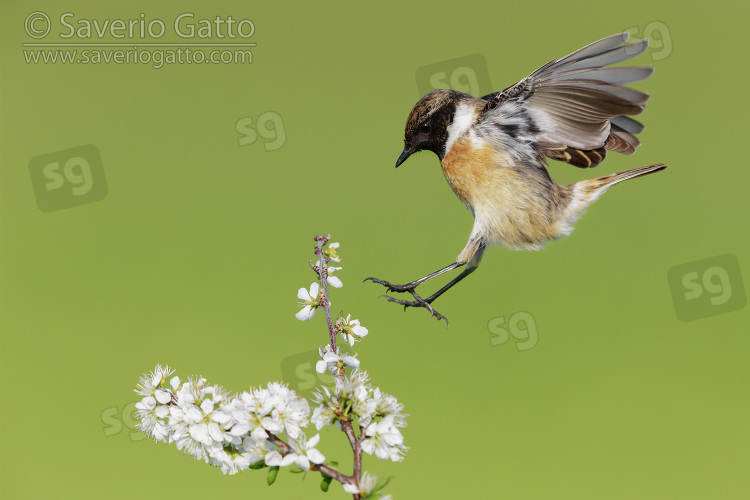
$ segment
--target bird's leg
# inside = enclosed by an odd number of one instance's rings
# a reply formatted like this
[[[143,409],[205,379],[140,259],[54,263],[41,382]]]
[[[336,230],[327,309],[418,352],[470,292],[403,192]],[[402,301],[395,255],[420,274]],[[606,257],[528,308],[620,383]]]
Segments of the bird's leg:
[[[403,285],[394,285],[389,282],[372,277],[368,277],[364,281],[370,280],[386,287],[390,292],[403,292],[412,291],[421,284],[433,278],[464,265],[465,263],[456,262],[439,270],[419,279]]]
[[[387,300],[398,303],[407,307],[423,307],[429,310],[431,314],[439,320],[444,318],[448,324],[448,319],[433,309],[430,303],[438,297],[443,292],[448,289],[446,287],[426,300],[422,299],[416,291],[416,287],[425,282],[440,275],[453,270],[466,264],[464,263],[455,262],[447,266],[422,278],[403,285],[394,285],[389,282],[372,277],[367,278],[363,281],[369,280],[387,287],[387,291],[400,293],[407,292],[411,293],[415,300],[411,301],[398,300],[386,295]],[[451,283],[455,284],[458,280],[453,280]],[[465,271],[459,275],[464,276]]]
[[[439,290],[426,299],[423,300],[429,304],[430,304],[440,296],[448,290],[470,274],[478,268],[476,267],[466,267],[459,275],[444,286]]]
[[[475,270],[479,266],[485,247],[481,242],[472,248],[472,254],[467,266],[460,274],[432,295],[424,299],[415,290],[417,286],[433,278],[467,264],[466,260],[462,262],[460,258],[454,263],[440,270],[405,285],[393,285],[389,282],[373,278],[368,278],[364,281],[370,280],[386,287],[388,291],[407,292],[411,293],[415,300],[411,301],[397,299],[387,295],[384,296],[388,301],[397,303],[404,306],[405,310],[408,307],[423,307],[429,310],[432,316],[435,316],[438,320],[445,319],[448,325],[448,319],[433,309],[431,303]]]
[[[477,267],[467,267],[457,276],[439,290],[427,298],[423,299],[413,290],[410,290],[416,301],[409,301],[395,298],[386,295],[385,297],[388,301],[396,303],[404,306],[404,308],[409,307],[423,307],[428,309],[438,320],[445,319],[448,325],[448,319],[444,316],[433,309],[431,303],[448,290],[474,271]]]

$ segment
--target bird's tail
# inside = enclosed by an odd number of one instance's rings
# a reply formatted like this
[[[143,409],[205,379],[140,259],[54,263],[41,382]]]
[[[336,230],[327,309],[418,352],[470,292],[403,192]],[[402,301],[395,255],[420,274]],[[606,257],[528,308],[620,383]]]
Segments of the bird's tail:
[[[603,193],[616,184],[623,181],[663,170],[667,168],[666,163],[661,163],[641,167],[606,176],[582,181],[578,182],[573,185],[574,191],[583,196],[589,204],[597,200]]]
[[[613,185],[622,181],[652,173],[666,169],[667,165],[663,163],[656,164],[640,167],[600,178],[602,180],[609,180],[609,184]]]

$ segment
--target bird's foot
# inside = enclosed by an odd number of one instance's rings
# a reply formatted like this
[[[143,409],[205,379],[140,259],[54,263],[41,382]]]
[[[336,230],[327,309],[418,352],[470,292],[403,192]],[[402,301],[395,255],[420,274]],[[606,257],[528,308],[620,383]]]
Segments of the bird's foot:
[[[449,323],[447,318],[435,310],[427,300],[421,298],[414,290],[410,291],[416,300],[410,301],[395,298],[387,295],[383,295],[389,302],[393,302],[404,306],[404,310],[408,307],[421,307],[425,308],[438,320],[445,320],[447,327]]]
[[[367,281],[369,280],[375,283],[382,285],[387,288],[388,292],[396,292],[400,293],[407,292],[413,292],[420,283],[421,282],[416,281],[402,285],[394,285],[387,281],[382,280],[372,277],[368,277],[363,281]]]
[[[421,283],[417,282],[413,282],[402,285],[395,285],[380,279],[369,277],[363,281],[371,281],[386,287],[387,291],[401,293],[409,292],[416,299],[412,301],[397,299],[387,295],[383,295],[389,302],[393,302],[404,306],[404,310],[409,307],[421,307],[426,309],[438,320],[445,320],[448,326],[448,319],[434,309],[431,305],[434,298],[423,299],[416,291],[416,287]]]

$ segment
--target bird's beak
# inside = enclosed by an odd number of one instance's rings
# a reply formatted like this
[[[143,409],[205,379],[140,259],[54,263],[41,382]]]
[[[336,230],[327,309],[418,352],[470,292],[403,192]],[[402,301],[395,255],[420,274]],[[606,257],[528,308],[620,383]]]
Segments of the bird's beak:
[[[416,151],[414,149],[407,146],[407,148],[406,146],[398,159],[395,166],[397,168],[411,155]]]

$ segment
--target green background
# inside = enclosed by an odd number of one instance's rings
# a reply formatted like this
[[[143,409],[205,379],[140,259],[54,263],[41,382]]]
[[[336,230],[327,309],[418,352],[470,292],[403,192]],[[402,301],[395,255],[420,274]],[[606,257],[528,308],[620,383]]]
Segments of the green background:
[[[396,476],[386,491],[397,497],[558,498],[746,498],[749,489],[748,308],[682,323],[676,316],[666,273],[674,266],[732,253],[748,274],[746,131],[747,3],[713,2],[710,7],[638,1],[609,7],[597,2],[396,3],[389,5],[247,2],[187,2],[171,6],[140,2],[118,5],[41,1],[30,7],[7,1],[1,5],[1,182],[0,495],[4,498],[91,498],[322,497],[317,473],[304,479],[283,471],[273,488],[253,470],[231,477],[182,455],[173,447],[140,439],[127,413],[139,375],[167,362],[182,376],[200,374],[235,391],[282,377],[282,360],[318,348],[326,336],[321,314],[308,324],[296,321],[296,289],[313,281],[307,266],[316,232],[330,232],[341,245],[344,288],[333,293],[334,311],[352,312],[371,332],[355,349],[376,385],[400,398],[411,418],[404,432],[410,451],[401,465],[366,457],[365,468],[381,476]],[[550,173],[561,184],[667,160],[668,171],[616,187],[588,211],[570,237],[535,253],[489,249],[480,270],[435,305],[452,321],[448,330],[419,309],[405,312],[379,298],[381,287],[360,282],[370,275],[402,283],[449,264],[464,246],[473,221],[445,183],[434,154],[417,155],[395,171],[406,115],[419,97],[415,75],[419,67],[476,53],[485,57],[494,89],[506,88],[544,63],[609,34],[659,21],[673,47],[669,57],[653,49],[635,62],[657,66],[653,78],[636,86],[653,94],[642,119],[647,128],[636,156],[612,155],[592,173],[554,162]],[[254,63],[243,65],[29,64],[23,58],[24,18],[37,9],[56,21],[64,11],[77,19],[163,19],[168,26],[179,13],[253,19]],[[45,214],[38,209],[28,165],[34,157],[88,144],[99,148],[108,191],[102,200]],[[262,140],[240,147],[237,121],[270,111],[281,117],[287,140],[281,148],[267,152]],[[521,351],[515,338],[494,346],[490,326],[525,310],[539,333],[537,346]],[[323,430],[321,450],[330,458],[349,464],[341,433]],[[336,484],[328,496],[347,498]]]

